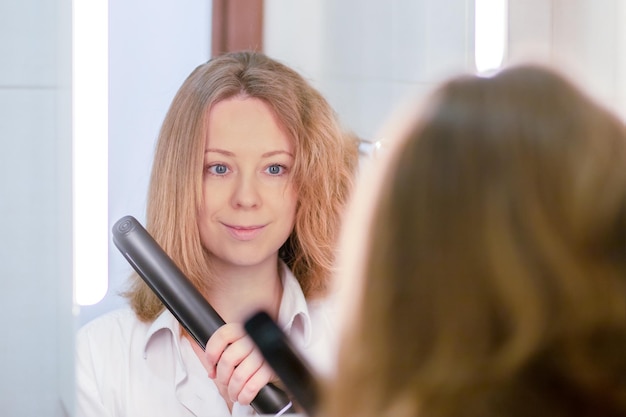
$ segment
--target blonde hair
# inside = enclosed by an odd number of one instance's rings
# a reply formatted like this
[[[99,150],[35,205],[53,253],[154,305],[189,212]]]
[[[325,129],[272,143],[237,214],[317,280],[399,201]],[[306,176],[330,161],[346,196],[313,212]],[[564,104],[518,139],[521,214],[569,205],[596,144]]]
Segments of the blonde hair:
[[[509,69],[489,79],[468,76],[453,79],[436,91],[426,111],[417,116],[386,167],[370,219],[355,219],[370,236],[361,258],[361,298],[341,344],[336,380],[327,388],[322,415],[376,417],[384,415],[432,417],[559,416],[626,416],[626,195],[626,129],[621,121],[550,69],[529,65]]]
[[[251,52],[235,52],[219,56],[196,68],[183,83],[176,95],[164,120],[156,146],[148,197],[146,228],[198,289],[202,292],[207,291],[207,283],[214,279],[206,252],[201,243],[197,223],[198,211],[202,203],[202,179],[204,144],[209,109],[217,102],[236,96],[243,96],[261,99],[269,105],[295,145],[295,160],[292,177],[298,194],[298,203],[294,230],[280,251],[280,256],[292,270],[308,298],[325,295],[335,256],[335,246],[343,207],[349,193],[358,158],[357,143],[353,136],[342,131],[335,113],[324,98],[297,72],[261,53]],[[161,302],[138,276],[133,275],[131,288],[126,294],[136,314],[143,320],[153,320],[163,309]]]

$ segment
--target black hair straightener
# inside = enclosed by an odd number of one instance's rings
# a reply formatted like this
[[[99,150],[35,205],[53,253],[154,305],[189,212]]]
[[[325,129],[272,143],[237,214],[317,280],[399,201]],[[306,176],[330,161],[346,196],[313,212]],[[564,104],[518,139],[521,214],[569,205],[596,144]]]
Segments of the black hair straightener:
[[[133,216],[124,216],[115,223],[112,229],[113,241],[115,245],[134,269],[159,298],[166,307],[204,350],[206,342],[217,329],[226,323],[223,320],[140,223]],[[288,396],[281,390],[272,384],[268,384],[260,390],[251,404],[257,413],[276,416],[296,413]]]
[[[252,316],[244,323],[244,327],[269,364],[295,400],[309,416],[314,416],[317,410],[318,392],[317,378],[305,360],[299,355],[297,350],[277,324],[266,312],[260,311]]]

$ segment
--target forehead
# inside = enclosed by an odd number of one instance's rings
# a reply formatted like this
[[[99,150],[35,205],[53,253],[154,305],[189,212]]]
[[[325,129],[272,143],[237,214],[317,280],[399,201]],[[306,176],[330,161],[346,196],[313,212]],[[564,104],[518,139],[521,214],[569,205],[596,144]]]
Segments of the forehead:
[[[206,143],[206,148],[221,147],[249,147],[254,146],[283,148],[289,152],[293,152],[293,140],[289,136],[270,106],[265,101],[255,98],[237,96],[214,103],[208,110],[208,125]]]

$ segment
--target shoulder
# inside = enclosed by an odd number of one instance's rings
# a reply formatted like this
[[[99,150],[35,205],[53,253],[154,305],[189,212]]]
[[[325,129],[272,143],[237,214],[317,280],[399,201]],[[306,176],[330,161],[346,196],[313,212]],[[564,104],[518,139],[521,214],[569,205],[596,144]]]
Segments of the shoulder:
[[[77,337],[86,337],[104,334],[109,334],[119,332],[126,332],[142,324],[130,307],[126,307],[114,310],[97,317],[84,325],[78,330]]]
[[[135,340],[143,340],[151,323],[141,322],[132,310],[128,307],[109,312],[92,320],[80,328],[76,335],[76,342],[78,351],[87,350],[93,353],[100,351],[108,351],[118,349],[122,346],[127,346]]]

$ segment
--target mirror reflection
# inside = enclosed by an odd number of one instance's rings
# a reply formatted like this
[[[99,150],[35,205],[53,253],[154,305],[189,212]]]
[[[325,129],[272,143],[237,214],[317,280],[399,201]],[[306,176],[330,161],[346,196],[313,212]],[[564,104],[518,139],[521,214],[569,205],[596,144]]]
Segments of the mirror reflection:
[[[60,0],[49,2],[10,2],[0,7],[0,14],[8,24],[0,25],[0,47],[8,63],[0,68],[0,106],[4,115],[0,129],[6,148],[0,155],[3,226],[2,267],[3,320],[6,328],[13,328],[16,312],[27,311],[16,336],[5,339],[4,375],[25,374],[23,381],[8,377],[0,383],[0,392],[14,394],[2,399],[2,408],[12,415],[71,415],[71,411],[58,404],[72,403],[72,338],[75,328],[128,304],[119,294],[127,289],[131,267],[112,245],[109,230],[116,220],[130,214],[145,222],[150,177],[157,138],[172,99],[192,69],[211,58],[215,49],[257,49],[295,70],[326,98],[342,126],[363,142],[361,150],[370,155],[383,138],[383,128],[396,111],[423,98],[444,79],[462,73],[481,73],[484,77],[501,67],[528,60],[550,63],[572,77],[602,103],[623,117],[626,113],[626,31],[621,23],[626,17],[626,5],[620,0],[396,0],[385,2],[370,0],[256,0],[224,0],[152,1],[149,8],[143,1],[106,0],[108,25],[108,174],[108,190],[96,186],[108,199],[108,213],[100,219],[108,254],[107,291],[98,303],[77,307],[72,303],[73,237],[69,232],[73,226],[72,131],[72,6],[80,1]],[[43,350],[23,340],[46,340],[52,348]],[[41,401],[32,401],[32,392],[41,392]]]

